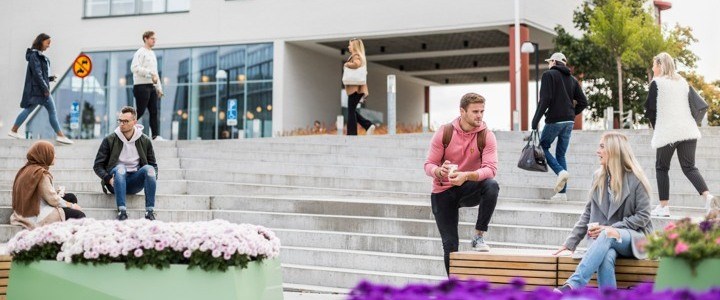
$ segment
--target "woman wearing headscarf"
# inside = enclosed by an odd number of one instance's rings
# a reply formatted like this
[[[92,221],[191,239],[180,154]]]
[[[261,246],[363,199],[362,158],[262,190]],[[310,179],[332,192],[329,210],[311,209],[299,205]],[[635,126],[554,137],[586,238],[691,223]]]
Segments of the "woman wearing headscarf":
[[[53,177],[49,171],[50,166],[54,164],[55,156],[55,150],[53,145],[46,141],[38,141],[31,146],[27,154],[27,162],[18,172],[13,183],[12,198],[13,213],[10,219],[11,225],[20,225],[27,229],[31,229],[51,223],[73,218],[84,218],[85,215],[77,204],[70,202],[76,199],[73,194],[65,194],[65,199],[72,199],[68,201],[63,199],[53,186]]]

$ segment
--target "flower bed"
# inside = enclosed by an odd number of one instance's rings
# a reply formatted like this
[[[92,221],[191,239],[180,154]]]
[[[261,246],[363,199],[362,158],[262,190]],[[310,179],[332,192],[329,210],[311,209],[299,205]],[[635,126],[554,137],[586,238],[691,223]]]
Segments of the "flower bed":
[[[695,293],[687,291],[669,291],[654,293],[650,284],[644,284],[630,290],[607,290],[589,289],[575,290],[563,295],[554,293],[550,288],[539,288],[531,292],[523,291],[524,282],[520,279],[516,279],[509,287],[498,289],[491,289],[490,283],[478,281],[462,281],[451,279],[436,285],[427,285],[419,284],[402,287],[395,287],[383,285],[377,285],[367,282],[361,283],[351,291],[348,300],[384,300],[388,299],[401,300],[421,300],[426,299],[441,300],[520,300],[524,299],[531,300],[579,299],[588,300],[610,299],[615,300],[669,300],[702,299],[720,299],[720,289],[716,289],[703,293]]]
[[[191,268],[198,267],[207,271],[217,270],[224,271],[233,265],[244,269],[249,262],[278,257],[280,248],[280,242],[273,232],[264,227],[246,224],[236,224],[221,220],[186,223],[167,223],[158,221],[136,220],[129,220],[121,222],[108,220],[81,219],[55,223],[29,231],[23,230],[10,240],[7,247],[15,262],[26,263],[42,260],[55,260],[70,263],[91,263],[95,264],[124,263],[127,268],[142,268],[149,265],[161,269],[166,268],[173,264],[184,264]]]
[[[720,220],[712,216],[698,223],[694,223],[688,218],[680,220],[676,223],[669,223],[662,232],[655,233],[649,240],[647,247],[650,257],[661,259],[655,282],[655,290],[690,288],[699,292],[720,286],[720,242]]]

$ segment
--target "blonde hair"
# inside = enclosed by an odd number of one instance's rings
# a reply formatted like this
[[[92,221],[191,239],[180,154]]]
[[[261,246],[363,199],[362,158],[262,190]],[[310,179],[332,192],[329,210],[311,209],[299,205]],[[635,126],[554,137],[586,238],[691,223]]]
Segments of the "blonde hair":
[[[654,63],[660,68],[660,76],[662,76],[673,79],[678,79],[681,77],[677,73],[675,63],[673,58],[666,52],[662,52],[653,58]]]
[[[351,45],[354,50],[354,54],[358,54],[360,57],[363,65],[366,65],[366,59],[365,48],[363,43],[361,39],[357,38],[354,38],[349,41]]]
[[[595,178],[592,185],[591,193],[597,192],[599,196],[598,198],[600,202],[602,201],[608,176],[612,175],[609,184],[610,189],[616,197],[614,197],[614,201],[618,201],[622,200],[620,195],[622,195],[624,172],[633,173],[641,182],[648,194],[651,194],[651,188],[648,180],[642,168],[638,162],[629,143],[626,135],[618,132],[608,132],[602,135],[601,141],[604,145],[607,155],[607,164],[598,169],[595,173]]]

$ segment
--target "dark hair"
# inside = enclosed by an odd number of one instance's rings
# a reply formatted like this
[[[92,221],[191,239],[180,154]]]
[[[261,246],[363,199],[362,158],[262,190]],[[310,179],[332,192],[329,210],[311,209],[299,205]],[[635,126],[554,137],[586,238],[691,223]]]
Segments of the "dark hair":
[[[123,114],[127,113],[131,113],[132,114],[134,119],[137,119],[137,112],[135,108],[130,106],[124,106],[123,108],[122,106],[121,113]]]
[[[471,104],[477,103],[484,104],[486,99],[482,96],[476,93],[468,93],[462,96],[460,106],[463,110],[467,110],[467,107]]]
[[[50,36],[44,33],[42,33],[38,35],[33,42],[31,48],[40,51],[42,51],[43,46],[43,42],[48,39],[50,39]]]
[[[145,42],[145,40],[155,35],[154,31],[147,31],[143,33],[142,38],[143,42]]]

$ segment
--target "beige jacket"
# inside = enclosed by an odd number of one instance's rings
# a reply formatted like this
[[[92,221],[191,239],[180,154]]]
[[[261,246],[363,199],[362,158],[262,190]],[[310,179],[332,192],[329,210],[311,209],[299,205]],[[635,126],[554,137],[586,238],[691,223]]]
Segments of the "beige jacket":
[[[46,176],[41,182],[38,188],[37,194],[41,209],[39,215],[34,217],[23,217],[15,212],[10,216],[10,225],[20,225],[27,229],[31,229],[55,222],[65,221],[65,214],[62,207],[67,207],[67,202],[59,196],[57,192],[54,188],[49,177]]]

